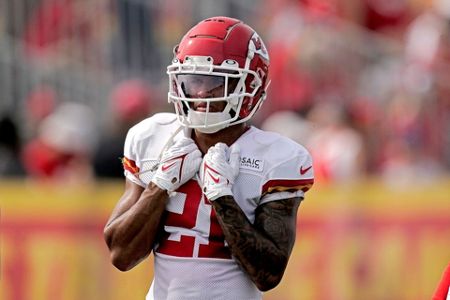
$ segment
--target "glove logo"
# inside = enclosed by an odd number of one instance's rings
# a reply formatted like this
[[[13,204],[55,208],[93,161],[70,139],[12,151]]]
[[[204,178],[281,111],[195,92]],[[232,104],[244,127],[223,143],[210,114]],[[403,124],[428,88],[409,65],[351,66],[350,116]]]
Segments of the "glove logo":
[[[165,171],[174,165],[176,162],[173,162],[169,164],[165,164],[161,166],[161,170],[164,171]]]
[[[170,168],[175,164],[178,162],[175,160],[181,159],[181,166],[183,165],[183,161],[186,156],[186,154],[185,154],[167,161],[161,166],[161,170],[164,172],[168,170]]]
[[[219,177],[215,177],[210,173],[212,172],[208,172],[208,173],[211,178],[215,183],[219,183],[220,179]]]
[[[219,183],[220,179],[220,177],[215,177],[213,174],[213,173],[218,174],[219,174],[219,173],[210,167],[206,164],[205,163],[204,168],[206,170],[204,170],[209,176],[216,184]]]

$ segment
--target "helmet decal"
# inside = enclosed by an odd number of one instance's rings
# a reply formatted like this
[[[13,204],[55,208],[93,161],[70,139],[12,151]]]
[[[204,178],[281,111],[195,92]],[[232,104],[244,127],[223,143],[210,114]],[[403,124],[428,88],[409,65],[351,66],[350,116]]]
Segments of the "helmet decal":
[[[269,55],[266,47],[264,43],[261,39],[256,32],[255,32],[251,40],[254,46],[255,52],[256,53],[260,55],[265,59],[268,61],[269,61]]]

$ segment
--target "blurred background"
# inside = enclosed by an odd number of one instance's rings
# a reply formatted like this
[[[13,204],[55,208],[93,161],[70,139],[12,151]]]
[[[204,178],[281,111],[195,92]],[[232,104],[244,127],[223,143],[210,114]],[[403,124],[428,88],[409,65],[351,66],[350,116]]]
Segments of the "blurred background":
[[[156,112],[174,110],[167,102],[167,78],[165,71],[172,58],[172,50],[187,30],[204,18],[221,15],[242,19],[261,35],[271,55],[269,98],[254,119],[252,124],[267,130],[279,132],[306,146],[314,158],[316,182],[299,211],[297,243],[281,286],[266,294],[264,299],[375,299],[417,300],[430,298],[450,258],[450,0],[239,0],[216,1],[198,0],[1,0],[0,5],[0,251],[0,299],[14,300],[43,299],[143,299],[151,281],[151,257],[129,273],[121,273],[112,267],[102,236],[102,229],[123,188],[122,156],[124,138],[129,127]]]

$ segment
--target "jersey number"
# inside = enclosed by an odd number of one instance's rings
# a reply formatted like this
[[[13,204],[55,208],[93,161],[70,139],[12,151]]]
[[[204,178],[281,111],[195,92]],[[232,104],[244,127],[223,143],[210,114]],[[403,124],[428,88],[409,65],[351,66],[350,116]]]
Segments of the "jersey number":
[[[214,258],[230,259],[231,255],[229,250],[225,245],[225,239],[221,228],[217,220],[214,209],[210,208],[210,215],[206,222],[198,221],[199,212],[202,212],[201,205],[211,206],[208,200],[204,198],[200,187],[196,180],[190,180],[178,189],[176,193],[181,193],[185,199],[181,213],[166,211],[166,217],[164,223],[165,230],[156,251],[163,254],[181,257],[191,257]],[[186,229],[190,232],[197,229],[205,232],[209,232],[208,240],[206,243],[196,243],[196,236],[186,235],[181,234],[178,240],[169,239],[171,233],[167,230],[167,226],[177,230],[171,230],[173,236],[174,232],[179,233]],[[195,249],[197,244],[198,250]]]

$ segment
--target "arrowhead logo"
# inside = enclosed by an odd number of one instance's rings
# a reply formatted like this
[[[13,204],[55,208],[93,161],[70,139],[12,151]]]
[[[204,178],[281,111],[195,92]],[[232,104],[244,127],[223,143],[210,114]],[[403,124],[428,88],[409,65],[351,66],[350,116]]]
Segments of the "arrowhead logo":
[[[300,169],[300,174],[303,175],[307,172],[313,167],[311,166],[307,167],[309,168],[303,169],[303,166],[301,166]]]
[[[126,157],[124,157],[120,160],[122,160],[123,168],[128,171],[132,173],[133,174],[138,174],[140,170],[138,166],[137,168],[136,162]]]
[[[253,36],[252,35],[251,41],[253,44],[255,49],[255,53],[257,53],[261,55],[264,59],[269,60],[268,52],[267,51],[266,47],[263,42],[260,38],[255,32]]]

